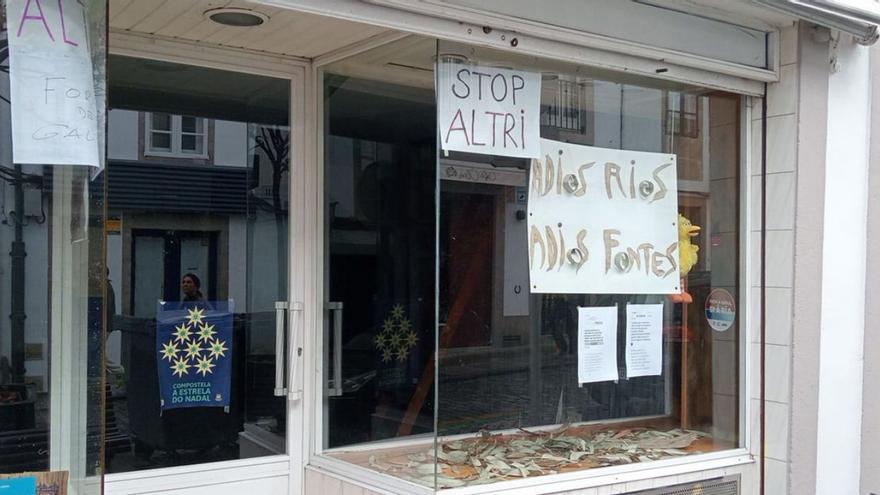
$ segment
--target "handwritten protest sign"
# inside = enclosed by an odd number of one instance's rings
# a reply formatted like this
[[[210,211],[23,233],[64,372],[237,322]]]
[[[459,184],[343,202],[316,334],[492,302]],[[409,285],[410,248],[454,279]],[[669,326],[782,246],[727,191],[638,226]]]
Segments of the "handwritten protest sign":
[[[529,180],[528,211],[528,238],[531,293],[667,294],[679,292],[679,265],[677,223],[677,176],[675,155],[599,148],[541,139],[541,159],[531,160]]]
[[[535,158],[539,156],[539,125],[541,77],[536,73],[478,66],[441,62],[438,67],[438,130],[443,150],[516,157]]]
[[[92,61],[89,49],[86,8],[80,0],[7,0],[6,4],[10,58],[11,113],[14,163],[100,166],[98,115],[95,97]]]

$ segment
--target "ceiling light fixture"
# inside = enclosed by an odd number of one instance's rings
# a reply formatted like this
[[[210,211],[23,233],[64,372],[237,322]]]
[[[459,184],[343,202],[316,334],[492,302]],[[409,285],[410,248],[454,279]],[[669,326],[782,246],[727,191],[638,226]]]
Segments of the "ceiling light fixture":
[[[269,20],[269,16],[260,12],[243,8],[227,7],[223,8],[210,9],[204,12],[204,16],[214,22],[225,26],[236,27],[252,27],[261,25]]]

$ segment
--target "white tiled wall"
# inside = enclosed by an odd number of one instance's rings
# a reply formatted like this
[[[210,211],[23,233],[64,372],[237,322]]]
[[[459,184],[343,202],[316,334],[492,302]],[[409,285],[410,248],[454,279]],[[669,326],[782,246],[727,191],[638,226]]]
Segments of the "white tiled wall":
[[[780,81],[769,86],[767,105],[766,250],[766,283],[764,296],[766,304],[765,415],[765,493],[786,494],[788,489],[789,436],[790,425],[792,302],[794,255],[794,235],[796,170],[798,61],[797,56],[797,27],[793,26],[782,31]],[[756,456],[760,453],[760,314],[761,146],[761,101],[756,99],[751,132],[753,146],[751,155],[752,169],[750,208],[751,238],[751,313],[749,321],[751,361],[750,395],[751,449]],[[750,486],[744,487],[743,493],[757,493],[758,479],[754,477]]]

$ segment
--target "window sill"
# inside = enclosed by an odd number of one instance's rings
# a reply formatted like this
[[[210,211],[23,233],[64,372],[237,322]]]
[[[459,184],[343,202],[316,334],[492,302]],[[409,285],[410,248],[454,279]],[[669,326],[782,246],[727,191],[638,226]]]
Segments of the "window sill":
[[[181,159],[204,160],[208,159],[209,155],[206,153],[201,154],[187,153],[164,152],[158,151],[150,151],[144,150],[144,157],[151,157],[174,158]]]
[[[538,495],[586,489],[614,484],[636,482],[647,479],[668,477],[704,471],[716,470],[754,463],[754,459],[745,447],[730,450],[654,461],[647,463],[596,468],[573,472],[532,477],[520,480],[502,481],[493,484],[443,489],[442,493],[452,495],[502,494],[507,495]],[[331,475],[339,476],[365,488],[390,494],[427,494],[436,493],[432,489],[360,466],[326,456],[316,455],[311,458],[310,467],[317,468]]]

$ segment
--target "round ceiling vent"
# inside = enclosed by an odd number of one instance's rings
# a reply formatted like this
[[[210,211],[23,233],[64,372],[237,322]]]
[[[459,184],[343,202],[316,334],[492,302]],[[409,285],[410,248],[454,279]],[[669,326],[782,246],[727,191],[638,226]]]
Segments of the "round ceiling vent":
[[[225,26],[238,27],[252,27],[261,25],[269,20],[269,16],[260,12],[243,8],[227,7],[225,8],[218,8],[205,11],[204,16],[214,22]]]

